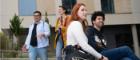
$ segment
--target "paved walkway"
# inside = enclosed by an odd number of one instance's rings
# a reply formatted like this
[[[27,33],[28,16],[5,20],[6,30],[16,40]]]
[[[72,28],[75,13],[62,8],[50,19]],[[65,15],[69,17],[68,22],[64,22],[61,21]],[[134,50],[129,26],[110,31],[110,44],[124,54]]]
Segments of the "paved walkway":
[[[0,58],[0,60],[30,60],[27,58]],[[50,58],[47,60],[55,60],[55,58]],[[39,57],[38,60],[40,60]]]

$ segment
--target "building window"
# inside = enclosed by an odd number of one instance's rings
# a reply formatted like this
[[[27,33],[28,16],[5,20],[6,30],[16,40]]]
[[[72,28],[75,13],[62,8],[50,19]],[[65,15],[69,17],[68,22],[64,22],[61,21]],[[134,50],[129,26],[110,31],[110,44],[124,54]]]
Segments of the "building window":
[[[29,16],[33,14],[33,13],[36,9],[36,0],[19,0],[19,15],[22,16]]]
[[[76,3],[78,1],[74,0],[62,0],[62,5],[66,8],[67,12],[67,14],[70,14],[73,7]]]
[[[102,11],[106,13],[114,13],[114,1],[112,0],[101,0],[101,3]]]

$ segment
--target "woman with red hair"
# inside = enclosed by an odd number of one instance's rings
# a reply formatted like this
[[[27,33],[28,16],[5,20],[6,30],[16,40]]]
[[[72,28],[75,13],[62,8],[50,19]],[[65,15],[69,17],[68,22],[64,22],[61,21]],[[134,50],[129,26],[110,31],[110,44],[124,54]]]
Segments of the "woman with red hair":
[[[85,4],[81,3],[77,3],[74,7],[71,14],[71,19],[69,20],[70,22],[67,28],[67,46],[65,50],[66,52],[66,58],[64,59],[69,60],[70,60],[75,56],[81,57],[82,58],[87,59],[94,56],[96,58],[100,60],[107,60],[109,59],[99,53],[93,48],[88,44],[88,39],[85,34],[85,30],[87,25],[88,25],[86,18],[87,14],[87,10]],[[89,55],[87,58],[88,53]],[[91,60],[93,60],[92,58]]]

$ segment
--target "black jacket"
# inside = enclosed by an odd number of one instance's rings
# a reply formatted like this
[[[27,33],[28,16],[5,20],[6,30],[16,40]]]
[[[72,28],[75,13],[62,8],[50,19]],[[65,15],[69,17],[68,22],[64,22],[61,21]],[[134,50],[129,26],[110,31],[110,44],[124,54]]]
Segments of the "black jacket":
[[[96,41],[95,40],[95,36],[96,34],[101,41],[103,38],[102,31],[99,31],[94,28],[94,27],[91,26],[87,28],[85,34],[86,32],[86,34],[88,38],[88,44],[90,45],[99,52],[100,52],[105,49],[106,49],[106,46],[103,44],[102,43],[103,47],[99,47]]]

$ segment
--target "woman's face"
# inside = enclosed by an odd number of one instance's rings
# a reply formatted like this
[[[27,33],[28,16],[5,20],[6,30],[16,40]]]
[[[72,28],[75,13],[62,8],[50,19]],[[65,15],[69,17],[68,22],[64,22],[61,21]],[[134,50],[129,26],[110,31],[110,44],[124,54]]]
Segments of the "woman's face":
[[[86,19],[87,14],[87,10],[85,6],[82,5],[79,9],[77,14],[79,18],[84,20],[85,19]]]
[[[66,11],[61,8],[63,7],[59,7],[58,12],[60,15],[63,15],[65,12]]]

